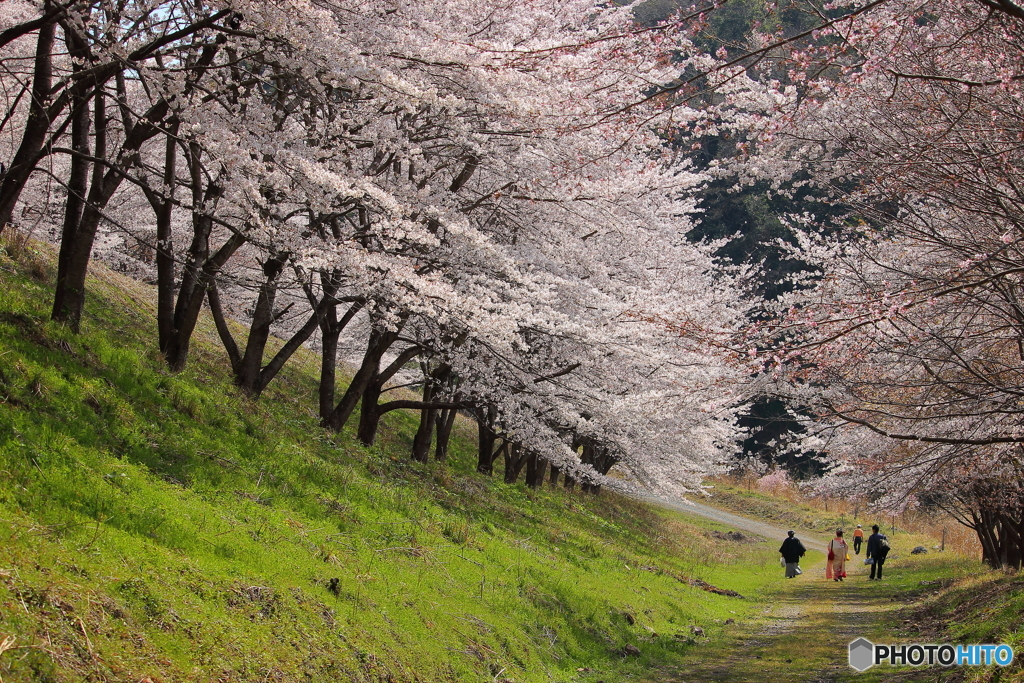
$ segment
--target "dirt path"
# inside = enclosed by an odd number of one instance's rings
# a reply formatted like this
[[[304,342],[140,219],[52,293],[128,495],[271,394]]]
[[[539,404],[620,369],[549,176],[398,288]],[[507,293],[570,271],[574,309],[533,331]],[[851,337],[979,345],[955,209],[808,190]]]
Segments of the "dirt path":
[[[649,496],[640,496],[645,500],[654,504],[716,521],[743,531],[761,536],[768,540],[776,539],[780,542],[786,538],[786,529],[695,502],[674,500]],[[809,536],[802,532],[798,536],[806,547],[810,550],[814,550],[824,553],[827,541]]]
[[[694,656],[681,668],[660,673],[656,679],[666,683],[693,683],[700,682],[745,683],[770,680],[774,683],[836,683],[854,680],[858,675],[847,663],[848,643],[863,635],[871,636],[873,622],[895,606],[887,596],[873,592],[865,576],[858,574],[839,584],[806,574],[791,581],[785,590],[775,597],[763,614],[750,622],[737,624],[722,642],[716,643],[712,656]]]
[[[724,636],[716,637],[706,651],[697,651],[680,667],[650,673],[647,683],[749,683],[767,681],[774,683],[838,683],[906,679],[902,676],[876,678],[879,672],[859,674],[848,666],[848,644],[860,636],[871,638],[878,623],[892,618],[890,612],[905,605],[895,601],[888,585],[868,581],[869,567],[863,565],[863,553],[847,563],[848,578],[840,583],[824,579],[824,540],[799,535],[804,544],[815,553],[807,558],[802,576],[787,581],[780,576],[779,592],[772,596],[762,612],[754,617],[725,627]],[[785,529],[704,505],[649,498],[650,502],[717,521],[733,528],[764,537],[772,542],[785,537]]]

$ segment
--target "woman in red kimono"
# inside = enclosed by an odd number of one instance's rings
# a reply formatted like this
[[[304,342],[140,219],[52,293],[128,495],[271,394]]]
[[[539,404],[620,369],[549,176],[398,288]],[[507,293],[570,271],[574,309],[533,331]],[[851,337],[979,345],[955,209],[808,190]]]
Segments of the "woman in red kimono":
[[[829,542],[827,548],[826,579],[831,578],[835,581],[842,581],[847,575],[845,568],[845,564],[848,554],[848,545],[843,537],[843,531],[841,528],[836,530],[836,537]]]

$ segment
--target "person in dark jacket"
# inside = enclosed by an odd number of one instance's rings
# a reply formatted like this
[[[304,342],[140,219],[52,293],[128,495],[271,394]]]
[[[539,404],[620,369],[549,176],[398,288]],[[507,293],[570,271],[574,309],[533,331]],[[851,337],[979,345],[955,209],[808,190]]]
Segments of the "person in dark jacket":
[[[885,535],[880,533],[879,525],[872,525],[872,533],[867,542],[866,557],[871,560],[871,572],[868,580],[877,579],[881,581],[883,565],[888,553],[889,549],[887,538]],[[881,542],[885,539],[885,543]]]
[[[798,565],[801,557],[805,554],[806,550],[802,543],[796,538],[793,530],[789,530],[787,538],[783,542],[779,550],[786,564],[786,578],[793,578],[802,573]]]

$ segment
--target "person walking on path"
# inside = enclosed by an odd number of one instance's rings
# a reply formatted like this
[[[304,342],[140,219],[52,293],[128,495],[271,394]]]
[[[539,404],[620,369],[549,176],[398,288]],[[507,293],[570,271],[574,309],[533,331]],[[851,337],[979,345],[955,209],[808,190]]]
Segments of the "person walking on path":
[[[783,542],[779,550],[786,564],[786,578],[793,578],[802,573],[798,565],[801,557],[805,554],[806,550],[801,541],[795,537],[795,532],[789,529],[788,536]]]
[[[836,537],[829,542],[827,549],[826,578],[831,578],[836,582],[842,581],[847,575],[845,568],[845,563],[848,558],[848,546],[843,537],[843,531],[841,528],[836,530]]]
[[[854,550],[856,555],[859,555],[864,536],[862,525],[858,524],[854,532]]]
[[[872,526],[873,534],[868,538],[866,552],[866,556],[871,562],[871,569],[869,580],[877,579],[881,581],[883,565],[890,548],[889,543],[886,536],[880,532],[879,526],[876,524]]]

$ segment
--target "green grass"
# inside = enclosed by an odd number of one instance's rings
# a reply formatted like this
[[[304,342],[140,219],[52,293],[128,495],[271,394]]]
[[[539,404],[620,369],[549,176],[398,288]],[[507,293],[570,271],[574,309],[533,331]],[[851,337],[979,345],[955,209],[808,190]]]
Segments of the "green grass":
[[[169,375],[154,348],[153,306],[149,289],[95,266],[81,336],[49,321],[51,254],[31,245],[12,258],[0,249],[0,672],[4,681],[500,681],[626,681],[646,670],[705,656],[724,633],[727,618],[745,619],[778,584],[774,547],[711,541],[702,525],[607,492],[599,497],[506,485],[474,473],[474,429],[459,425],[449,463],[416,464],[407,459],[416,417],[390,413],[378,444],[369,449],[320,429],[314,414],[316,357],[302,352],[256,403],[235,391],[210,323],[203,322],[186,372]],[[702,591],[691,578],[740,592],[745,600]],[[691,626],[704,628],[707,638],[694,637]],[[641,654],[623,656],[628,644]]]
[[[963,681],[979,682],[1024,683],[1024,579],[1015,573],[979,570],[975,564],[950,570],[935,566],[922,569],[901,587],[897,586],[892,592],[894,599],[908,604],[898,612],[887,626],[887,635],[896,642],[928,642],[962,644],[1008,644],[1015,649],[1015,661],[1005,669],[994,666],[963,668]],[[927,680],[927,673],[919,673],[918,679]]]
[[[847,665],[848,643],[863,636],[875,643],[946,642],[945,636],[937,641],[912,631],[921,621],[918,613],[935,591],[978,574],[977,562],[952,553],[904,557],[893,554],[883,582],[868,582],[864,565],[853,563],[848,579],[840,584],[824,579],[824,556],[810,552],[803,562],[804,576],[784,583],[763,608],[730,626],[716,648],[715,656],[702,660],[691,659],[648,673],[644,680],[653,683],[679,683],[697,681],[716,681],[720,683],[745,683],[770,679],[779,683],[803,683],[810,681],[877,683],[896,681],[952,681],[951,675],[964,673],[959,670],[880,666],[859,674]]]

